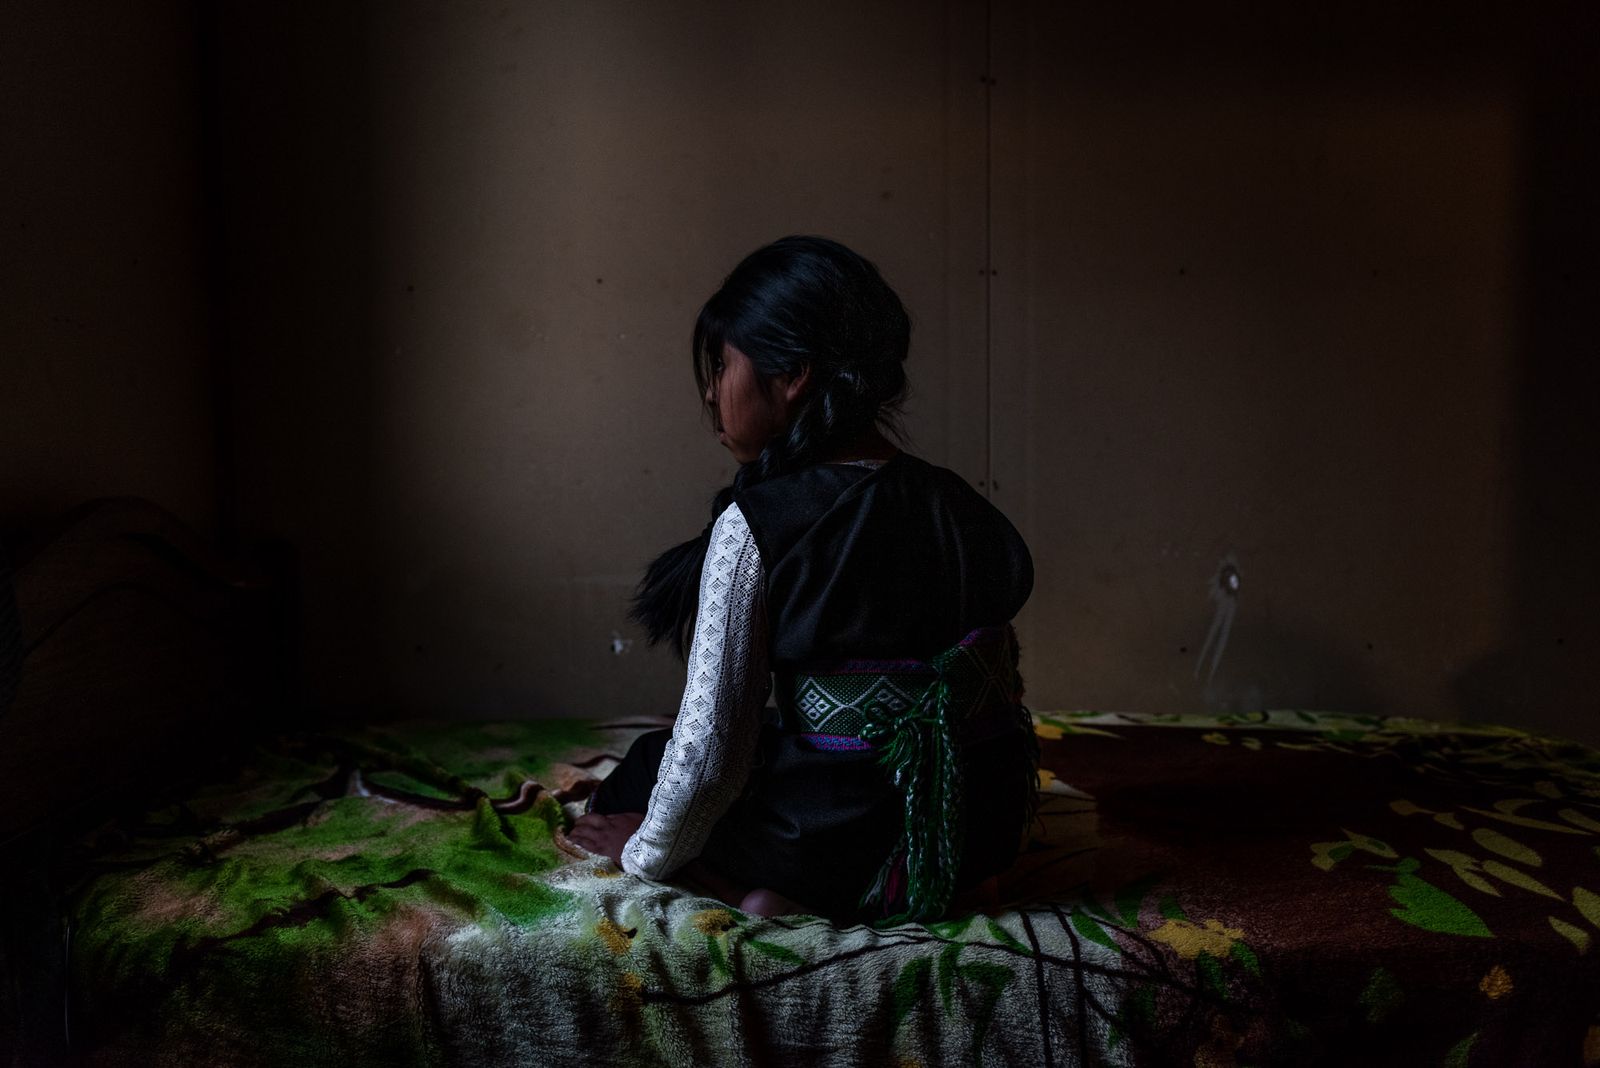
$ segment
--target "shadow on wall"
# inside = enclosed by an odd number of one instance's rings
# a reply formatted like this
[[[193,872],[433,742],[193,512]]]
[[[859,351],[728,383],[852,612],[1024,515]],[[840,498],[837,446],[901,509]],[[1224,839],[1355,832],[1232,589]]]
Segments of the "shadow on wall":
[[[377,542],[374,472],[382,470],[377,415],[381,392],[375,283],[379,254],[373,202],[382,180],[375,161],[369,15],[363,5],[282,4],[201,4],[202,109],[212,331],[225,356],[219,379],[219,451],[231,470],[222,487],[222,525],[226,535],[282,535],[298,547],[308,599],[303,627],[307,670],[319,678],[347,678],[372,659],[371,622],[383,575],[366,561]]]
[[[1600,31],[1600,9],[1572,5],[1569,18],[1542,19],[1527,51],[1524,76],[1522,281],[1518,367],[1520,374],[1517,487],[1519,499],[1514,502],[1514,609],[1504,628],[1505,643],[1459,673],[1452,682],[1464,722],[1512,722],[1527,729],[1600,745],[1600,617],[1595,608],[1600,588],[1600,428],[1596,405],[1600,392],[1600,325],[1593,313],[1600,272],[1594,253],[1600,245],[1600,216],[1594,192],[1600,188],[1600,89],[1589,49],[1574,42],[1593,42]]]
[[[1287,628],[1276,622],[1257,618],[1249,622],[1248,650],[1235,650],[1231,658],[1224,654],[1213,675],[1210,657],[1199,657],[1187,646],[1179,652],[1197,663],[1194,685],[1205,710],[1219,713],[1246,713],[1269,709],[1299,708],[1310,711],[1336,711],[1349,714],[1400,715],[1408,714],[1387,698],[1371,665],[1333,645],[1326,634],[1314,634]]]

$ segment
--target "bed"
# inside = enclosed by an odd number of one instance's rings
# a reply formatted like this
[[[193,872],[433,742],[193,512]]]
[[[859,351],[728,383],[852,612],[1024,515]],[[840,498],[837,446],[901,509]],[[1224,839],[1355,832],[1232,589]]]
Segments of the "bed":
[[[879,930],[804,917],[748,917],[690,887],[647,883],[572,845],[561,832],[636,734],[667,722],[647,718],[395,723],[279,730],[270,713],[234,758],[75,827],[48,856],[62,979],[49,1000],[20,998],[60,1034],[56,1052],[87,1064],[1171,1064],[1600,1064],[1600,751],[1511,729],[1297,710],[1200,717],[1058,710],[1034,713],[1042,754],[1041,811],[1023,855],[982,909],[936,923]]]

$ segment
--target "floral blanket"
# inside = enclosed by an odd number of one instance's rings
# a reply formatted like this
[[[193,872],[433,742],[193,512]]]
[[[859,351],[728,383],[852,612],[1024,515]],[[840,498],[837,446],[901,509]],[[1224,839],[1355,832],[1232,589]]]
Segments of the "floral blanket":
[[[1043,754],[1042,811],[1031,842],[987,911],[928,925],[842,928],[818,919],[749,917],[688,889],[643,882],[567,844],[561,831],[645,722],[412,723],[271,741],[237,775],[154,812],[111,822],[82,846],[70,902],[71,1046],[93,1064],[1045,1064],[1597,1064],[1600,1046],[1600,752],[1511,730],[1293,712],[1215,718],[1087,713],[1035,714]]]

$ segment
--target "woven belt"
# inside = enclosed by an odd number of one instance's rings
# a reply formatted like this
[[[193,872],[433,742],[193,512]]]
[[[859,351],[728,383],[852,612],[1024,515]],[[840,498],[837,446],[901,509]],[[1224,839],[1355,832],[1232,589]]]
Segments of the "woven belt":
[[[1015,633],[1009,625],[977,629],[930,661],[903,660],[883,661],[855,660],[779,675],[777,690],[781,730],[801,735],[820,751],[874,750],[905,799],[905,825],[900,839],[859,904],[879,910],[881,924],[932,920],[943,914],[953,893],[964,840],[960,746],[1014,730],[1024,734],[1027,763],[1017,774],[1027,776],[1028,797],[1035,794],[1038,752],[1022,697]]]
[[[802,735],[819,750],[873,749],[869,723],[906,715],[930,697],[929,688],[943,681],[952,687],[954,704],[964,713],[955,725],[962,741],[977,740],[986,735],[986,728],[1010,726],[1010,713],[1022,699],[1022,684],[1018,675],[1014,631],[1008,626],[976,629],[955,646],[931,660],[851,660],[825,666],[812,667],[778,677],[776,695],[782,730]]]

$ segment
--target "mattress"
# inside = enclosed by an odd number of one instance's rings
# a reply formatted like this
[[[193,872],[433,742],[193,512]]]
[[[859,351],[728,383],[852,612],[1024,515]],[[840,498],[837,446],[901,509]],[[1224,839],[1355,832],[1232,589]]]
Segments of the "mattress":
[[[634,736],[666,721],[411,722],[265,738],[244,765],[217,769],[211,784],[108,819],[74,851],[68,901],[70,1045],[89,1063],[364,1064],[1138,1064],[1387,1063],[1465,1065],[1600,1063],[1600,752],[1506,728],[1294,711],[1211,717],[1075,712],[1034,714],[1042,751],[1041,810],[1022,855],[983,909],[926,925],[840,926],[818,918],[748,916],[688,886],[644,882],[569,844],[561,833]]]

